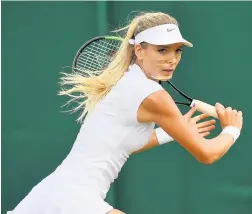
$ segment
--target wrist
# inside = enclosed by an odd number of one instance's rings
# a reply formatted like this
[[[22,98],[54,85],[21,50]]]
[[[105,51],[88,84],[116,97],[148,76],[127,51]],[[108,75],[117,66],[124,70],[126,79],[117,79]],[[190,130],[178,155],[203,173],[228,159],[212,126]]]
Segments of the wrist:
[[[158,142],[160,145],[173,141],[174,139],[166,133],[163,129],[159,127],[160,128],[155,129],[156,135]]]
[[[225,133],[231,135],[233,138],[235,143],[236,139],[237,140],[240,135],[240,129],[234,126],[226,126],[222,131],[221,133]]]

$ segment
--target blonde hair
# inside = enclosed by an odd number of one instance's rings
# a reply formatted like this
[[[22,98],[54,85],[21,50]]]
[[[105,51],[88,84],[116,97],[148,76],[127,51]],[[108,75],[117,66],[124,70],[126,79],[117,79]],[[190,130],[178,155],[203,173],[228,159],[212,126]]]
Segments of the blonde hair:
[[[61,84],[62,86],[67,85],[71,87],[68,89],[62,89],[59,93],[59,95],[67,95],[72,98],[67,104],[73,101],[78,100],[78,106],[73,108],[71,112],[75,112],[81,109],[83,110],[77,121],[82,122],[85,115],[91,113],[94,108],[95,108],[96,104],[100,102],[116,84],[127,70],[130,64],[134,62],[135,59],[134,54],[134,46],[128,43],[128,41],[139,33],[149,28],[164,24],[174,24],[178,25],[176,19],[169,15],[161,12],[148,12],[146,13],[141,13],[137,16],[126,26],[113,32],[127,31],[123,37],[123,41],[118,51],[113,59],[106,69],[101,71],[92,72],[87,70],[79,72],[75,72],[71,74],[64,73],[64,76],[60,79],[62,80]],[[73,95],[77,93],[79,95]]]

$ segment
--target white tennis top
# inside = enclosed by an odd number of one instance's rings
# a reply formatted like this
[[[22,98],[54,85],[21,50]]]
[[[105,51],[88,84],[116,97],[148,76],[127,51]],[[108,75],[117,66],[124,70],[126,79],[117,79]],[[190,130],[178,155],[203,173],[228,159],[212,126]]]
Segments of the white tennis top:
[[[69,154],[56,169],[56,170],[43,180],[36,186],[31,191],[11,213],[9,210],[8,214],[84,214],[104,214],[114,208],[107,204],[104,200],[111,184],[117,177],[122,167],[131,153],[143,147],[148,141],[154,128],[155,123],[139,123],[137,120],[137,111],[142,101],[149,95],[163,88],[156,82],[147,78],[138,65],[134,64],[130,68],[100,103],[96,105],[95,109],[85,120],[81,127],[76,140]]]

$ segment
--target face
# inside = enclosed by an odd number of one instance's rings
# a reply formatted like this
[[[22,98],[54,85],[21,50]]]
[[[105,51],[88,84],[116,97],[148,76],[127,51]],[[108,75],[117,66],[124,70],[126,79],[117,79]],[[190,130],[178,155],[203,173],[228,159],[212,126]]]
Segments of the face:
[[[135,46],[136,62],[142,69],[145,73],[146,73],[147,77],[157,80],[161,80],[165,81],[172,78],[172,76],[177,66],[181,59],[181,57],[183,45],[182,43],[178,43],[169,45],[164,45],[160,46],[145,43],[141,45],[140,44]]]

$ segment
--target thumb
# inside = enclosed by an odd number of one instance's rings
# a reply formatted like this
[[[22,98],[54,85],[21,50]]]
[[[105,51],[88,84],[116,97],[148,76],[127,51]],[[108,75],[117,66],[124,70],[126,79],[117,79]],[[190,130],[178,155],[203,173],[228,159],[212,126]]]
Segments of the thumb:
[[[187,116],[189,118],[191,118],[196,111],[197,110],[195,105],[184,115]]]
[[[215,105],[217,113],[223,113],[225,111],[225,107],[221,104],[220,103],[216,103]]]

